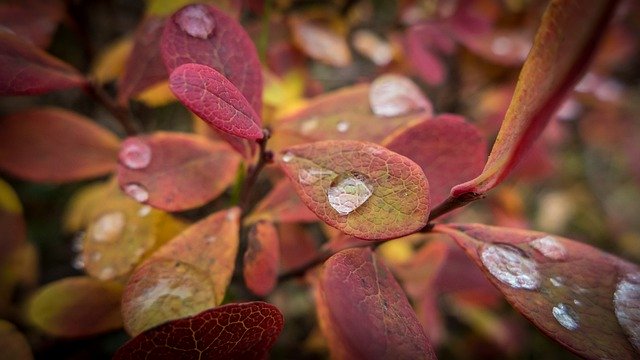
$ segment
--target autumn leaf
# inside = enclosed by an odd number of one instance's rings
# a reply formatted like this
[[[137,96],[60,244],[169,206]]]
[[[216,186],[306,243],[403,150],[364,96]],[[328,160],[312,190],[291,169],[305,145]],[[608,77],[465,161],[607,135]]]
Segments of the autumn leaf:
[[[557,236],[538,232],[473,224],[436,225],[436,231],[448,234],[459,244],[514,307],[545,333],[578,355],[591,359],[613,358],[618,359],[636,359],[640,351],[638,300],[640,296],[640,269],[635,265],[587,245]]]
[[[101,281],[88,277],[70,277],[49,284],[42,288],[34,294],[28,305],[27,313],[30,321],[40,329],[53,336],[66,337],[77,337],[93,335],[120,328],[122,324],[122,319],[120,313],[120,300],[122,293],[122,285],[118,283]]]
[[[436,359],[430,344],[409,303],[402,290],[391,273],[375,254],[368,248],[345,250],[334,255],[326,261],[318,281],[316,296],[320,325],[328,340],[332,358],[339,359]]]
[[[408,28],[403,39],[407,60],[412,66],[415,72],[427,83],[431,85],[439,85],[445,81],[447,76],[447,70],[445,67],[444,62],[440,57],[444,55],[449,55],[455,50],[455,44],[451,38],[442,27],[437,24],[422,23]]]
[[[9,31],[5,29],[0,31],[0,75],[0,96],[15,95],[37,95],[53,91],[82,87],[87,84],[87,80],[75,69],[70,65],[50,55]]]
[[[96,124],[91,120],[79,114],[66,110],[50,107],[28,109],[0,118],[0,168],[16,176],[27,180],[41,182],[70,182],[105,175],[116,169],[119,140],[114,134]]]
[[[296,193],[291,191],[289,179],[282,179],[276,183],[269,193],[255,206],[250,214],[245,219],[244,224],[252,224],[260,220],[265,220],[278,223],[283,222],[313,222],[318,221],[318,217],[302,202]]]
[[[188,108],[211,126],[226,133],[248,139],[261,139],[263,135],[260,125],[260,118],[237,88],[219,72],[205,65],[193,64],[184,64],[176,68],[171,74],[169,80],[170,87],[175,96]]]
[[[316,240],[304,226],[300,223],[282,223],[277,225],[280,243],[280,253],[281,267],[283,271],[295,269],[306,264],[315,259],[320,255],[317,247]]]
[[[228,79],[240,92],[252,107],[255,113],[259,115],[262,109],[262,78],[261,67],[255,47],[242,26],[235,20],[213,6],[202,4],[193,4],[185,7],[173,14],[166,23],[161,42],[161,53],[165,64],[170,74],[181,65],[191,63],[205,65],[214,69]],[[256,122],[259,127],[261,122]]]
[[[117,79],[123,73],[127,60],[131,53],[134,43],[132,36],[126,36],[112,42],[104,47],[100,53],[96,57],[91,68],[91,76],[94,81],[99,84],[103,84]]]
[[[177,320],[158,326],[143,333],[128,342],[119,349],[114,356],[114,360],[137,359],[143,358],[184,360],[197,358],[208,359],[250,360],[265,359],[283,328],[284,320],[282,314],[275,306],[262,302],[250,302],[229,304],[205,311],[192,317]]]
[[[23,216],[22,206],[17,195],[10,185],[0,178],[0,229],[2,229],[3,235],[0,245],[0,262],[15,249],[24,243],[27,237],[27,231],[25,222]]]
[[[14,325],[7,321],[0,319],[0,346],[3,350],[3,358],[7,359],[30,360],[34,358],[30,347],[25,335],[18,331]]]
[[[295,146],[285,150],[277,160],[291,181],[300,198],[317,216],[328,224],[350,235],[372,240],[397,237],[412,233],[425,225],[429,212],[429,186],[426,178],[420,167],[410,160],[383,147],[371,143],[346,141],[325,141]]]
[[[346,39],[346,35],[338,32],[327,25],[313,19],[300,15],[294,15],[289,18],[289,23],[295,44],[306,54],[313,59],[320,61],[332,66],[343,67],[350,65],[352,61],[352,57]]]
[[[255,224],[251,229],[248,236],[247,248],[244,254],[244,261],[243,274],[246,285],[253,293],[259,296],[265,296],[271,292],[276,285],[280,258],[280,246],[276,227],[271,222],[262,221]]]
[[[60,21],[65,17],[65,7],[63,2],[58,0],[44,1],[34,1],[24,0],[22,1],[7,1],[0,4],[0,24],[9,29],[26,40],[29,41],[39,48],[46,49],[49,45]]]
[[[211,142],[200,136],[178,133],[158,132],[152,135],[127,138],[122,144],[119,155],[120,162],[117,173],[119,183],[124,192],[140,203],[145,203],[167,211],[179,211],[201,206],[220,195],[231,183],[235,177],[236,169],[239,165],[240,157],[224,144]]]
[[[584,72],[593,56],[596,47],[618,1],[596,1],[585,7],[583,2],[572,0],[554,0],[549,5],[539,28],[532,48],[520,74],[514,95],[484,170],[477,178],[454,187],[451,193],[452,197],[461,197],[471,194],[483,194],[499,184],[510,172],[545,127],[551,116],[562,103],[567,93]]]

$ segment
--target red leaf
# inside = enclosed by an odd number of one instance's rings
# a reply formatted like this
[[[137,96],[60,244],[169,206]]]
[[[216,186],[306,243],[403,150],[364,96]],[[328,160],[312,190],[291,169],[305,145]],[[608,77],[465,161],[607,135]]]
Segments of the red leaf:
[[[596,47],[618,1],[599,0],[585,7],[583,2],[572,0],[557,0],[551,2],[543,18],[532,48],[521,72],[514,95],[484,170],[477,178],[452,188],[452,196],[459,197],[468,194],[483,194],[499,184],[509,173],[545,127],[551,117],[563,101],[566,94],[580,77],[592,59]]]
[[[170,73],[182,64],[195,63],[209,66],[221,73],[240,91],[251,105],[256,114],[260,114],[262,109],[262,68],[254,45],[242,26],[235,20],[212,6],[201,4],[195,4],[184,7],[173,15],[166,23],[162,39],[161,50],[162,56],[166,66]]]
[[[265,296],[271,292],[276,284],[280,257],[278,233],[274,225],[269,222],[261,221],[252,227],[248,237],[247,249],[244,255],[244,264],[243,273],[245,282],[248,288],[255,294],[259,296]]]
[[[38,47],[43,49],[48,47],[50,43],[58,24],[65,14],[64,4],[60,1],[56,0],[16,0],[4,2],[0,5],[0,24],[11,30],[16,34],[28,40]]]
[[[156,84],[168,78],[168,74],[166,68],[160,58],[160,41],[164,26],[165,19],[157,17],[149,17],[141,23],[135,35],[133,48],[128,59],[123,73],[118,82],[118,102],[125,103],[128,99],[137,95],[151,86]]]
[[[472,178],[480,173],[486,160],[487,143],[475,126],[466,122],[463,117],[455,115],[445,114],[409,127],[385,141],[384,146],[391,150],[407,157],[416,162],[423,170],[429,181],[431,199],[434,204],[438,204],[448,197],[451,187],[461,182]]]
[[[107,130],[97,125],[91,120],[73,112],[56,108],[34,108],[0,118],[0,168],[18,177],[32,181],[47,182],[70,182],[105,175],[115,170],[119,143],[118,138]]]
[[[120,161],[118,168],[118,181],[124,192],[136,200],[167,211],[179,211],[201,206],[220,195],[233,182],[240,160],[239,156],[224,144],[211,142],[202,137],[188,134],[158,132],[150,136],[142,136],[129,138],[123,142],[119,155]]]
[[[318,256],[318,251],[316,241],[312,235],[299,223],[283,223],[278,225],[280,245],[281,263],[282,270],[286,271],[300,267],[310,262]]]
[[[274,222],[314,222],[318,221],[318,217],[301,201],[299,196],[295,192],[291,191],[290,182],[286,179],[281,179],[272,189],[254,208],[251,213],[245,220],[245,224],[250,224],[260,220],[266,220]]]
[[[86,85],[86,79],[75,69],[70,65],[54,57],[7,30],[0,30],[0,79],[0,96],[11,95],[36,95],[58,90],[81,87]]]
[[[450,37],[443,29],[443,27],[435,24],[421,24],[410,27],[407,31],[405,37],[406,56],[413,67],[424,81],[431,85],[440,85],[446,78],[446,68],[439,56],[449,54],[454,50],[454,43]]]
[[[436,225],[436,230],[448,234],[456,240],[512,305],[545,333],[578,355],[592,359],[610,358],[615,359],[636,359],[640,353],[640,340],[638,336],[640,287],[640,269],[635,265],[582,243],[544,233],[474,224]]]
[[[260,118],[236,87],[217,71],[205,65],[193,64],[184,64],[175,69],[170,76],[170,88],[179,100],[188,108],[210,125],[215,128],[236,136],[249,139],[261,139],[263,135],[260,125]]]
[[[229,304],[205,311],[192,317],[177,320],[158,326],[143,333],[128,342],[119,349],[114,356],[114,360],[135,359],[169,359],[173,360],[184,359],[236,359],[240,360],[265,359],[283,328],[284,320],[282,314],[275,306],[261,302]]]
[[[430,344],[409,303],[402,290],[389,270],[369,248],[363,249],[349,249],[338,253],[325,262],[320,278],[316,295],[321,326],[328,338],[332,357],[339,359],[436,359]]]

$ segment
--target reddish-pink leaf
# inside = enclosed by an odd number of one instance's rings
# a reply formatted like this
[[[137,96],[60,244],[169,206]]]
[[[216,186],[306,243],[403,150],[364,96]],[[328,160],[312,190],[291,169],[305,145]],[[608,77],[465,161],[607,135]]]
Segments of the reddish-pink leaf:
[[[170,76],[170,89],[183,104],[211,126],[217,129],[236,136],[249,139],[261,139],[263,135],[260,125],[260,118],[237,88],[219,72],[205,65],[195,64],[184,64],[175,69]]]
[[[135,35],[133,48],[130,54],[125,67],[124,72],[118,82],[118,102],[125,103],[128,99],[137,95],[148,88],[168,78],[167,70],[160,57],[160,41],[164,26],[165,19],[158,17],[149,17],[141,23]]]
[[[431,346],[408,301],[399,285],[385,265],[369,248],[349,249],[338,253],[325,262],[319,281],[316,297],[318,303],[319,319],[323,330],[328,336],[330,349],[334,358],[341,359],[436,359]]]
[[[429,212],[429,187],[426,177],[418,165],[404,157],[376,144],[346,140],[344,141],[326,141],[300,145],[287,149],[278,160],[302,200],[317,216],[328,224],[348,234],[365,239],[378,239],[399,237],[413,232],[423,227],[426,223]]]
[[[471,194],[483,194],[499,184],[509,173],[542,131],[555,111],[562,103],[566,94],[580,77],[590,62],[597,44],[612,14],[617,1],[602,0],[593,2],[585,7],[583,2],[573,0],[554,0],[550,4],[543,18],[532,48],[521,72],[514,95],[484,170],[477,178],[452,188],[452,196],[459,197]]]
[[[116,168],[119,139],[112,133],[96,124],[91,120],[71,111],[55,108],[34,108],[6,116],[0,119],[0,168],[18,177],[32,181],[49,182],[70,182],[108,174]]]
[[[188,359],[234,359],[241,360],[266,359],[268,353],[282,330],[284,322],[283,316],[275,306],[261,302],[251,302],[230,304],[205,311],[192,317],[177,320],[158,326],[143,333],[128,342],[117,351],[114,360],[135,359],[169,359],[173,360]]]
[[[244,262],[243,273],[245,282],[248,288],[255,294],[261,296],[265,296],[271,292],[276,284],[280,257],[279,241],[277,231],[273,223],[262,221],[254,225],[249,232],[247,248],[244,257]]]
[[[388,138],[383,144],[390,150],[396,152],[409,158],[421,166],[429,181],[431,199],[434,204],[438,204],[447,198],[452,186],[472,178],[480,173],[486,160],[487,145],[485,140],[475,126],[466,122],[463,117],[450,114],[445,114],[409,127],[399,133]]]
[[[182,64],[195,63],[209,66],[224,75],[244,96],[252,107],[256,114],[260,114],[262,109],[262,68],[254,45],[242,26],[235,20],[212,6],[201,4],[193,4],[185,7],[178,11],[167,21],[162,39],[161,50],[162,56],[166,66],[170,73]]]
[[[64,5],[61,1],[55,0],[15,0],[4,2],[0,5],[0,24],[11,30],[16,34],[30,41],[35,45],[43,49],[48,47],[59,22],[64,16],[65,12]]]
[[[636,359],[640,353],[640,315],[638,311],[640,304],[640,267],[584,244],[556,236],[538,232],[473,224],[437,225],[436,230],[451,235],[514,307],[548,335],[582,357],[593,359]]]
[[[245,223],[253,223],[259,220],[267,220],[273,222],[313,222],[318,221],[318,217],[301,201],[299,196],[293,191],[291,191],[290,182],[286,179],[281,179],[272,189],[255,207],[249,216],[245,219]]]
[[[81,87],[86,85],[86,79],[75,69],[70,65],[50,55],[9,31],[0,29],[0,78],[0,96],[11,95],[36,95],[58,90]]]
[[[118,181],[124,192],[136,200],[167,211],[179,211],[201,206],[220,195],[234,180],[240,157],[223,143],[214,143],[202,137],[188,134],[160,132],[150,136],[142,136],[129,138],[123,142],[119,155],[120,163],[118,167]]]
[[[410,63],[421,78],[430,85],[439,85],[446,79],[446,69],[443,62],[440,58],[441,54],[450,54],[454,49],[454,42],[443,29],[443,27],[435,24],[422,24],[410,27],[405,36],[405,41],[406,55]]]
[[[282,223],[278,225],[278,230],[280,243],[281,265],[283,271],[294,269],[304,265],[310,262],[318,256],[318,252],[316,240],[302,224],[296,223]]]

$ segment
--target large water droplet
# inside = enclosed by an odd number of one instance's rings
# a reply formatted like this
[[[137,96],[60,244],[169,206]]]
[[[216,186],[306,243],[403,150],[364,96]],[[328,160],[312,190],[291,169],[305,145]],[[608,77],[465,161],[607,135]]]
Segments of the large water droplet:
[[[341,133],[343,133],[347,132],[350,127],[350,123],[348,121],[344,120],[340,120],[337,124],[336,127],[337,131]]]
[[[618,284],[614,296],[614,304],[616,317],[636,350],[640,352],[640,273],[632,273],[626,275]]]
[[[400,116],[414,111],[425,110],[430,110],[431,106],[429,102],[424,96],[418,86],[409,79],[403,76],[392,74],[389,74],[378,77],[371,85],[369,95],[369,100],[371,109],[376,116],[389,117]]]
[[[143,140],[136,138],[131,138],[126,140],[125,140],[119,153],[119,159],[122,164],[128,168],[133,169],[141,169],[145,168],[150,164],[152,157],[152,152],[150,146]]]
[[[481,260],[484,265],[492,275],[502,282],[514,288],[533,290],[538,288],[540,284],[540,276],[535,261],[527,257],[518,249],[512,246],[504,245],[488,245],[483,248],[481,254]]]
[[[143,185],[136,183],[128,183],[123,188],[124,192],[135,200],[142,203],[147,201],[149,197],[149,194],[147,190]]]
[[[533,240],[528,244],[538,251],[543,255],[548,258],[555,260],[563,260],[566,256],[566,250],[564,246],[553,236],[548,235],[541,238]]]
[[[574,330],[578,329],[579,325],[579,317],[577,313],[568,305],[560,303],[552,308],[552,313],[556,320],[564,327],[569,330]]]
[[[340,175],[334,179],[328,191],[327,195],[330,205],[341,215],[347,215],[355,210],[367,201],[373,193],[373,186],[370,181],[365,175],[358,173],[349,173]]]
[[[114,211],[102,215],[92,225],[90,237],[93,241],[100,242],[109,242],[117,239],[117,238],[122,232],[125,226],[126,220],[125,214],[119,211]]]
[[[193,5],[185,8],[177,14],[175,20],[178,26],[190,36],[202,39],[207,39],[212,33],[215,27],[215,23],[214,19],[209,12],[206,6],[202,5]]]

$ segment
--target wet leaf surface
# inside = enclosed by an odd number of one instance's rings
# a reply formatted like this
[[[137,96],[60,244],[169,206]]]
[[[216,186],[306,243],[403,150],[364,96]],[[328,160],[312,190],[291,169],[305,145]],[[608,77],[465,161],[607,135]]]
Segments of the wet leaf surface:
[[[251,229],[248,236],[247,250],[244,254],[244,262],[243,273],[245,282],[248,288],[255,294],[259,296],[265,296],[271,292],[276,285],[279,265],[280,261],[280,247],[277,230],[273,223],[262,221],[255,224]]]
[[[317,216],[328,224],[348,234],[365,239],[378,239],[399,237],[416,231],[425,225],[429,212],[429,185],[420,167],[410,160],[383,147],[370,143],[344,140],[318,142],[296,146],[285,150],[278,160],[302,200]]]
[[[123,142],[119,154],[118,181],[123,191],[136,200],[167,211],[180,211],[200,206],[219,196],[234,180],[240,157],[226,145],[212,142],[199,136],[178,133],[158,132],[153,135],[129,138]]]
[[[638,307],[640,296],[640,269],[635,265],[582,243],[546,233],[473,224],[437,225],[436,230],[448,234],[453,237],[513,306],[546,334],[580,356],[592,359],[612,358],[619,359],[637,359],[640,348]]]
[[[209,359],[235,359],[240,360],[265,359],[283,328],[284,320],[282,315],[278,309],[272,305],[260,302],[230,304],[205,311],[192,317],[177,320],[158,326],[143,333],[131,340],[119,349],[114,356],[115,360],[150,358],[157,359],[192,359],[196,358]]]
[[[50,107],[34,108],[11,114],[0,118],[0,168],[16,176],[27,180],[39,182],[70,182],[105,175],[115,170],[117,163],[117,151],[120,141],[114,134],[95,124],[92,120],[71,111]]]

